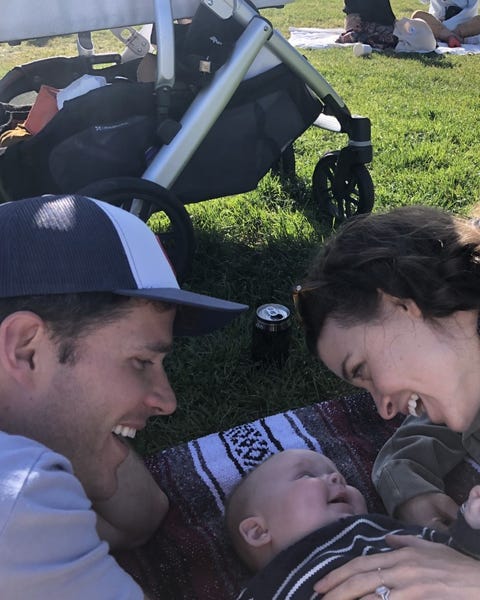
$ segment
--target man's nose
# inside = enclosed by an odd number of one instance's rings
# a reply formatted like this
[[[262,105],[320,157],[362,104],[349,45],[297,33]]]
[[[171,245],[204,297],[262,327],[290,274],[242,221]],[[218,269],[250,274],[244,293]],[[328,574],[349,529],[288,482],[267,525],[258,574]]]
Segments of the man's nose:
[[[147,395],[145,402],[152,410],[152,416],[159,415],[171,415],[176,409],[177,403],[175,394],[169,382],[167,375],[164,372],[162,375]]]

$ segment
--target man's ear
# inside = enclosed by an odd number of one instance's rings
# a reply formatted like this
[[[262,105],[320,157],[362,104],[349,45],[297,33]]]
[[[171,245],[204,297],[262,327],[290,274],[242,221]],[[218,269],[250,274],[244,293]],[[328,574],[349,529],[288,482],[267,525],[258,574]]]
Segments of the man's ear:
[[[379,288],[378,292],[384,305],[402,309],[406,312],[413,318],[422,318],[422,312],[414,300],[410,299],[405,299],[394,296],[387,293],[380,289]]]
[[[247,544],[256,547],[260,547],[270,542],[271,540],[271,535],[262,517],[258,516],[252,516],[246,518],[239,523],[239,532]]]
[[[27,311],[18,311],[6,317],[0,325],[0,362],[3,371],[7,373],[20,384],[30,386],[35,371],[39,340],[45,330],[43,320],[34,313]]]

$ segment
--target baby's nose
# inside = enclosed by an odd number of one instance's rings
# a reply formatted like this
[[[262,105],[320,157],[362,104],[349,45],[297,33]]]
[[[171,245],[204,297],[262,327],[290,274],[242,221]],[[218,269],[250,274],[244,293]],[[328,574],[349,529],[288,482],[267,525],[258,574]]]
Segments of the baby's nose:
[[[334,484],[342,485],[346,485],[346,483],[344,477],[338,472],[331,472],[327,477],[329,483]]]

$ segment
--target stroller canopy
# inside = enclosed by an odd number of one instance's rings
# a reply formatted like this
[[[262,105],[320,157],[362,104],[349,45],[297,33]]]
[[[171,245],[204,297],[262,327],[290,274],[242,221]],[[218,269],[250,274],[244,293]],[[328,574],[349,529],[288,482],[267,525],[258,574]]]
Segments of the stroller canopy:
[[[0,20],[0,42],[5,42],[74,33],[85,31],[91,31],[151,23],[155,22],[155,5],[165,6],[165,1],[143,0],[0,0],[2,16]],[[178,19],[192,17],[200,4],[200,0],[172,0],[171,6],[173,19]],[[282,6],[294,0],[255,0],[254,4],[259,8]]]

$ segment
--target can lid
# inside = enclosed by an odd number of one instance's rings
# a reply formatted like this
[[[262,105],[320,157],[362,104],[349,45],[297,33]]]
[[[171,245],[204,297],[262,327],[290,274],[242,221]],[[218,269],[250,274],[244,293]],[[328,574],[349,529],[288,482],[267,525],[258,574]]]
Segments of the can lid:
[[[260,329],[267,329],[271,331],[277,331],[285,329],[289,327],[290,315],[290,310],[281,304],[271,304],[265,304],[257,308],[256,313],[257,318],[256,321],[256,327]]]

